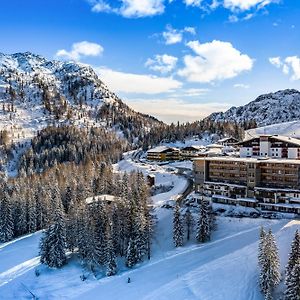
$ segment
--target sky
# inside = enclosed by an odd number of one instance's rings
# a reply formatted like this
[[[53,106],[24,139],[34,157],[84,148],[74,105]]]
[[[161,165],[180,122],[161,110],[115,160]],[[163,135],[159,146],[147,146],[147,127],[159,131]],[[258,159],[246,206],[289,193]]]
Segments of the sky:
[[[223,111],[232,106],[244,105],[262,94],[288,88],[300,89],[300,0],[294,0],[54,0],[2,0],[0,12],[0,51],[7,54],[28,51],[45,56],[49,59],[72,60],[91,65],[99,75],[102,80],[128,104],[136,110],[153,115],[166,122],[182,122],[198,120],[216,111]]]

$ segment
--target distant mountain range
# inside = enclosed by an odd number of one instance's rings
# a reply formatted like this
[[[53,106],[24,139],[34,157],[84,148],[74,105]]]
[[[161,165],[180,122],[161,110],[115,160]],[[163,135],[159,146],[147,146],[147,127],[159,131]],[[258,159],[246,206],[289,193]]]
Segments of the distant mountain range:
[[[258,97],[253,101],[243,106],[231,108],[225,112],[213,113],[207,118],[213,121],[235,121],[241,124],[244,122],[249,122],[254,120],[259,127],[274,124],[286,122],[295,121],[300,119],[300,91],[292,89],[286,89],[288,90],[283,90],[273,93],[265,94]]]

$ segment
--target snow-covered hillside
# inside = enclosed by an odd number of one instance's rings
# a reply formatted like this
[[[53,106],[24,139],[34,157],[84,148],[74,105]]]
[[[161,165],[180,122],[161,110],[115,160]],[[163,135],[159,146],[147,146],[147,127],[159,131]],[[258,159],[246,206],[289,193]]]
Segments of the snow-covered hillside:
[[[293,137],[300,138],[300,121],[290,121],[292,122],[287,122],[276,124],[260,127],[254,129],[250,129],[245,132],[245,138],[255,136],[255,135],[266,134],[277,135],[275,134]]]
[[[125,118],[128,116],[140,118],[145,128],[157,122],[154,118],[134,112],[117,97],[114,93],[109,90],[90,66],[79,63],[50,60],[38,55],[28,52],[9,55],[0,53],[0,126],[1,130],[7,130],[9,136],[14,142],[34,137],[36,131],[53,122],[66,122],[74,124],[96,126],[111,126],[116,125],[108,112],[110,106],[114,106],[113,113],[121,115]],[[104,106],[108,106],[102,114],[100,110]]]
[[[208,118],[214,121],[235,121],[239,123],[254,121],[256,122],[258,126],[262,126],[285,122],[292,121],[300,119],[300,92],[291,88],[286,90],[280,91],[259,96],[258,98],[251,102],[243,106],[230,108],[228,111],[224,112],[215,113],[211,114]]]

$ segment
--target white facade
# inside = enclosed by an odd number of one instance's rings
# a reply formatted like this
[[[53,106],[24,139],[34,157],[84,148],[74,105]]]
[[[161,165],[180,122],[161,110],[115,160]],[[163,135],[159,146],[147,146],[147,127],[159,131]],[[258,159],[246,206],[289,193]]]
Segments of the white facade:
[[[267,141],[261,141],[260,139],[260,156],[263,157],[270,156],[271,152],[270,154],[270,147],[271,143]]]
[[[250,147],[241,147],[240,150],[240,157],[246,158],[247,157],[252,157],[253,155],[253,149]]]
[[[288,148],[288,158],[289,158],[293,159],[298,158],[298,148]]]

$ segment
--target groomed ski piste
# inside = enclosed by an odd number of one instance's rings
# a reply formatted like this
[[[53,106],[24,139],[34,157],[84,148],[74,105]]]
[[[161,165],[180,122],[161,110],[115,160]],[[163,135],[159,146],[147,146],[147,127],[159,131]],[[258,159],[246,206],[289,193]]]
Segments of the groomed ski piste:
[[[167,166],[150,165],[133,161],[129,154],[115,166],[115,171],[128,172],[137,168],[147,174],[151,173],[156,175],[157,184],[172,184],[173,188],[170,191],[152,196],[158,221],[155,231],[152,248],[152,256],[150,261],[146,260],[130,270],[124,267],[119,268],[117,275],[112,277],[102,277],[96,278],[92,275],[86,273],[87,279],[83,282],[80,277],[85,272],[77,259],[71,258],[66,266],[58,270],[50,269],[40,264],[38,255],[41,232],[25,236],[5,244],[0,244],[0,299],[61,299],[102,299],[117,300],[164,299],[180,300],[184,299],[217,300],[262,300],[263,296],[259,293],[257,257],[259,227],[271,228],[276,237],[280,253],[282,274],[287,260],[291,241],[296,229],[300,229],[300,221],[285,219],[277,220],[221,217],[217,217],[217,229],[214,233],[210,242],[203,244],[197,244],[194,239],[179,248],[174,248],[172,238],[172,209],[162,208],[163,204],[177,198],[187,187],[188,183],[187,179],[169,171]],[[279,295],[284,286],[282,284],[276,291]]]

